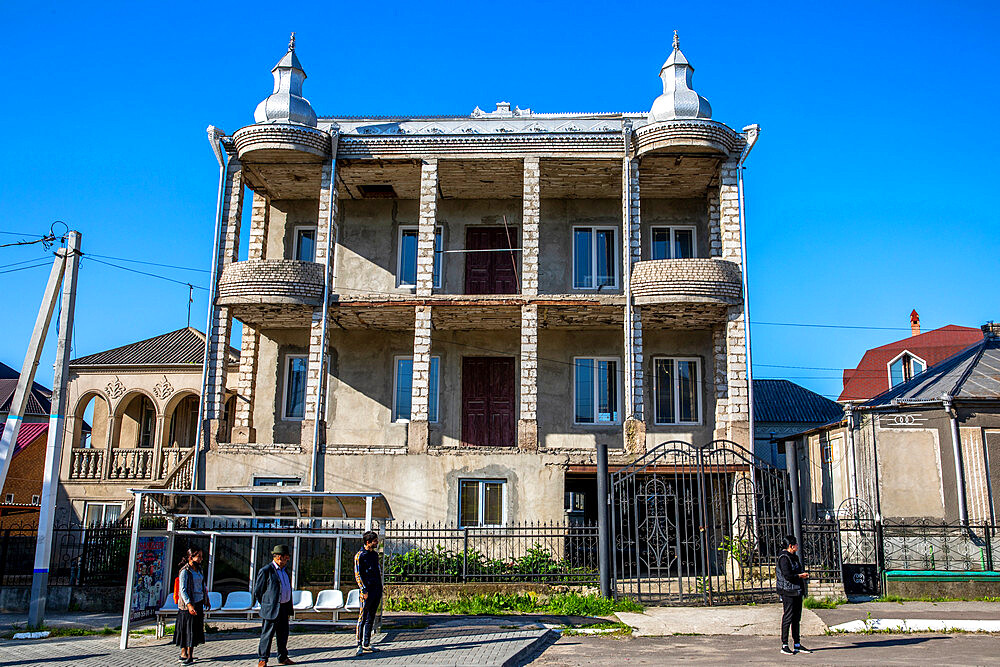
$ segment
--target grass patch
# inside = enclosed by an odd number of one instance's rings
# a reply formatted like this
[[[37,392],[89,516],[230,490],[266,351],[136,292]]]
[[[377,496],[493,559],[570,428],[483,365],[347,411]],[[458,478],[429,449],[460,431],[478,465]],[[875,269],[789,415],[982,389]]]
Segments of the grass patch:
[[[47,631],[51,634],[46,638],[75,637],[84,636],[107,635],[114,635],[120,633],[120,627],[114,627],[106,626],[99,629],[89,628],[57,627],[43,626],[29,630],[20,627],[16,627],[12,630],[0,635],[4,639],[13,639],[14,634],[22,632],[38,632]]]
[[[816,598],[808,595],[803,601],[803,606],[808,609],[834,609],[848,601],[843,598],[836,598],[830,597]]]
[[[931,603],[946,602],[960,602],[964,601],[1000,603],[1000,596],[986,596],[979,598],[962,598],[933,596],[911,597],[905,597],[897,595],[884,595],[870,601],[874,602],[894,602],[898,603],[909,602],[927,602]]]
[[[625,623],[606,621],[583,625],[577,628],[567,628],[562,631],[563,636],[578,636],[589,635],[619,639],[632,634],[634,629]]]
[[[384,610],[389,611],[400,611],[422,613],[443,613],[463,615],[495,615],[517,613],[539,613],[559,615],[606,616],[618,611],[641,612],[643,607],[630,599],[613,600],[595,595],[582,595],[575,593],[560,593],[543,598],[534,593],[522,594],[511,594],[494,593],[463,596],[453,600],[446,600],[425,598],[393,597],[386,599]]]

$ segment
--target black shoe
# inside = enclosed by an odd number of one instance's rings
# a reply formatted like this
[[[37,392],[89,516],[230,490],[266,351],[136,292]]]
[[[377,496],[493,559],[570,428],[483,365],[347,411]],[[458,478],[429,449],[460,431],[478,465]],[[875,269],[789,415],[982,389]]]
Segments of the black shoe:
[[[794,648],[796,653],[797,652],[801,652],[806,654],[810,654],[814,652],[813,651],[805,647],[801,644],[795,644]]]
[[[184,664],[191,665],[189,664],[194,664],[194,660],[193,656],[189,657],[184,661]]]
[[[781,649],[781,653],[787,655],[794,655],[795,653],[787,644],[786,645],[782,645]]]
[[[363,654],[363,650],[362,646],[359,645],[357,648],[355,655],[358,656],[364,655]]]

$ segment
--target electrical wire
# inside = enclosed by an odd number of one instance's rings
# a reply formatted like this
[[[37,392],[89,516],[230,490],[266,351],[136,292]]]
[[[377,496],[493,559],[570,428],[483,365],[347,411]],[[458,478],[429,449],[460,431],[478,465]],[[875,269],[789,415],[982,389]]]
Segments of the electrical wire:
[[[4,274],[14,272],[45,266],[51,266],[51,262],[45,261],[40,263],[29,266],[23,266],[19,268],[15,268],[2,271],[0,271],[0,274]]]
[[[207,292],[208,288],[164,276],[127,267],[122,266],[96,258],[89,254],[84,256],[82,260],[88,260],[130,272],[156,278],[178,284],[202,290]]]
[[[197,268],[166,264],[135,259],[110,256],[97,254],[88,252],[86,255],[92,257],[101,258],[109,260],[121,261],[174,269],[192,271],[206,273],[211,273],[208,269]]]

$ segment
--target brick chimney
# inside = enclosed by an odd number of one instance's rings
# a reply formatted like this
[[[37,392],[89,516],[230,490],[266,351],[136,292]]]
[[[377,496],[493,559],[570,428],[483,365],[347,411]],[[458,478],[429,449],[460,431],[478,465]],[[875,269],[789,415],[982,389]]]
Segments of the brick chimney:
[[[920,325],[920,320],[919,315],[915,309],[911,311],[910,317],[911,331],[911,335],[914,336],[921,334]]]

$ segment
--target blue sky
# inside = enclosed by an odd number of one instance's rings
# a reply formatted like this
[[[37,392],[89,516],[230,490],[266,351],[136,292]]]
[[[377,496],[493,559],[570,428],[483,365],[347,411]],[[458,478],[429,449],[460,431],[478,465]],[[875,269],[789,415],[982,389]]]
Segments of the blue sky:
[[[683,50],[695,68],[694,87],[711,101],[715,118],[738,129],[755,122],[764,128],[746,173],[755,377],[786,377],[828,396],[840,391],[839,367],[854,366],[865,349],[905,336],[911,308],[920,312],[925,330],[951,323],[973,326],[1000,316],[996,285],[1000,254],[996,197],[998,62],[996,3],[686,3],[381,3],[195,3],[59,4],[35,2],[0,5],[7,122],[0,163],[0,231],[42,234],[58,219],[81,231],[85,253],[201,268],[202,272],[129,265],[207,287],[218,171],[204,134],[209,123],[231,132],[252,121],[253,108],[271,89],[270,69],[284,52],[290,30],[297,31],[297,52],[309,76],[304,92],[321,115],[380,113],[464,114],[502,100],[540,111],[646,111],[660,91],[658,72],[678,28]],[[187,287],[85,261],[82,267],[74,355],[87,354],[179,328],[186,323]],[[20,368],[48,270],[37,268],[0,274],[7,324],[0,329],[0,361]],[[0,249],[0,272],[17,262],[46,257],[39,245]],[[894,327],[898,330],[772,326],[768,322]],[[207,294],[196,290],[191,323],[203,329]],[[38,380],[49,384],[54,345],[47,346]],[[0,245],[22,238],[0,233]]]

